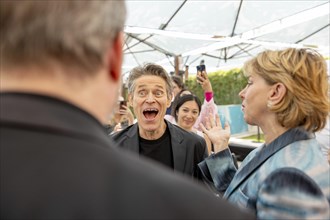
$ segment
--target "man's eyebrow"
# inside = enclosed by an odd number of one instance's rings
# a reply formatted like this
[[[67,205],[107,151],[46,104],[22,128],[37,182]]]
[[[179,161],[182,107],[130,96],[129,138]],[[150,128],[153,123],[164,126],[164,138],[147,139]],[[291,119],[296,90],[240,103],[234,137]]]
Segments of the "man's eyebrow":
[[[148,85],[142,84],[144,85],[138,85],[137,88],[144,88]]]
[[[166,88],[160,85],[156,85],[156,87],[161,89],[165,89]]]
[[[154,86],[158,89],[164,89],[166,88],[160,85],[156,85]],[[148,86],[145,84],[141,85],[138,85],[137,88],[144,88]]]

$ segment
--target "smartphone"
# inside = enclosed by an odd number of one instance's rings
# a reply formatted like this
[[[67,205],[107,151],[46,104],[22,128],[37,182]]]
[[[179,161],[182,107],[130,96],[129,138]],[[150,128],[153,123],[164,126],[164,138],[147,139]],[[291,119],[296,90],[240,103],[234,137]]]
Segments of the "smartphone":
[[[126,110],[125,109],[125,108],[121,106],[127,106],[127,101],[120,101],[120,109]]]
[[[202,65],[200,65],[196,67],[197,71],[200,72],[205,71],[205,69],[206,69],[204,64]]]
[[[203,60],[201,60],[200,65],[196,67],[197,69],[197,71],[201,72],[206,70],[205,61]]]

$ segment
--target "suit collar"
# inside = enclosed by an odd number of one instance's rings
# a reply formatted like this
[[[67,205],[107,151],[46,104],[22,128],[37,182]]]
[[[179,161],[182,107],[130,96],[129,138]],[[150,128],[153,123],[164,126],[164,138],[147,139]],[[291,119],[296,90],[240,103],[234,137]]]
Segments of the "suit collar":
[[[303,129],[301,128],[294,128],[287,131],[281,135],[271,143],[267,146],[264,145],[260,151],[241,169],[237,173],[232,181],[233,185],[229,187],[223,197],[228,198],[243,181],[247,179],[250,175],[264,163],[267,159],[280,150],[290,144],[297,141],[311,139],[312,135]]]
[[[166,123],[171,135],[171,139],[176,139],[171,141],[171,142],[177,144],[182,144],[182,143],[184,139],[182,133],[183,132],[178,132],[178,128],[179,129],[176,125],[174,125],[166,120],[165,119],[165,123]]]
[[[171,138],[171,142],[173,154],[174,170],[177,172],[183,173],[185,169],[185,167],[187,156],[187,145],[185,144],[184,143],[183,135],[180,129],[171,123],[166,120],[165,121],[166,123],[170,133]]]
[[[131,126],[126,128],[125,131],[127,128],[127,132],[125,134],[126,137],[124,141],[126,142],[123,144],[123,148],[125,148],[138,154],[139,156],[139,144],[140,146],[139,138],[139,134],[138,123],[136,123],[132,125]],[[120,132],[125,132],[124,130]]]
[[[182,131],[177,127],[171,123],[164,119],[170,134],[171,144],[173,155],[174,170],[182,173],[184,171],[186,162],[187,147],[184,143],[184,139]],[[130,150],[139,154],[139,132],[138,123],[134,123],[131,127],[127,128],[126,127],[127,131],[125,135],[126,136],[125,140],[125,144],[123,144],[124,148],[126,148]]]

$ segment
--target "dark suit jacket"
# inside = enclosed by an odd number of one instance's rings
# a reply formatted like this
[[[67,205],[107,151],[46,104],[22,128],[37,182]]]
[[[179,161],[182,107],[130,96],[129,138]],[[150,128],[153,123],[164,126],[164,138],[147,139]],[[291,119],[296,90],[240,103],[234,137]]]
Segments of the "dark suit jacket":
[[[1,160],[0,197],[1,219],[139,219],[211,219],[250,218],[227,203],[215,197],[198,185],[166,170],[161,168],[156,164],[148,163],[127,152],[120,151],[108,137],[102,125],[93,117],[79,108],[57,99],[43,96],[14,93],[1,93],[0,120]]]
[[[202,161],[208,156],[207,151],[206,143],[204,139],[198,135],[188,132],[173,124],[165,120],[170,133],[173,156],[174,166],[174,171],[196,177],[196,178],[201,179],[201,174],[198,167],[198,163]],[[123,148],[136,153],[139,154],[139,136],[138,123],[136,123],[119,132],[112,135],[113,139]]]

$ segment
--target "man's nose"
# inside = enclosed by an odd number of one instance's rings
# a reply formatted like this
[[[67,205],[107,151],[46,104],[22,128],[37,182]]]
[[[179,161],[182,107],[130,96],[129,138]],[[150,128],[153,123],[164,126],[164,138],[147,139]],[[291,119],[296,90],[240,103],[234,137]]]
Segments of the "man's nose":
[[[146,99],[147,102],[153,102],[155,100],[154,96],[152,92],[149,92]]]

